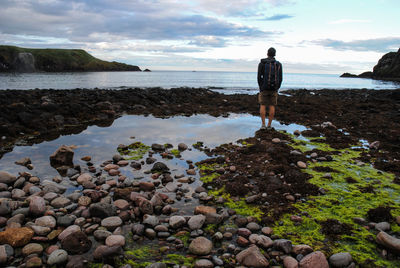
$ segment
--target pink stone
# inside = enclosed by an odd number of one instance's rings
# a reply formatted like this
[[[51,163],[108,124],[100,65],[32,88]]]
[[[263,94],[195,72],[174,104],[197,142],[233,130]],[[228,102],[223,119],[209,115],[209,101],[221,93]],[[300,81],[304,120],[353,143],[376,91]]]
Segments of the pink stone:
[[[299,267],[302,268],[316,268],[314,267],[323,268],[329,268],[329,265],[324,254],[325,253],[319,252],[321,251],[316,251],[305,256],[300,262]]]
[[[107,237],[105,241],[105,244],[110,247],[115,246],[121,246],[121,247],[125,245],[125,237],[121,235],[111,235]]]

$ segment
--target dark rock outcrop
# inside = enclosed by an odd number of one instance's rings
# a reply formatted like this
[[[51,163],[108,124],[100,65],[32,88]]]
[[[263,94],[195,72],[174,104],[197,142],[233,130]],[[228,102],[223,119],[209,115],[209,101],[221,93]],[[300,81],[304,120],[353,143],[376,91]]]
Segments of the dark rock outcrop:
[[[371,71],[367,71],[357,75],[349,73],[344,73],[339,77],[350,78],[370,78],[380,80],[396,81],[400,81],[400,49],[396,52],[390,52],[384,55],[378,62],[374,67],[372,73]]]
[[[384,79],[395,80],[400,81],[400,49],[396,52],[390,52],[386,54],[379,60],[377,65],[373,68],[373,77],[377,79]]]
[[[116,62],[109,62],[98,59],[89,54],[85,51],[80,49],[34,49],[11,46],[0,46],[0,72],[34,72],[38,71],[53,72],[76,71],[141,71],[141,69],[137,66]]]

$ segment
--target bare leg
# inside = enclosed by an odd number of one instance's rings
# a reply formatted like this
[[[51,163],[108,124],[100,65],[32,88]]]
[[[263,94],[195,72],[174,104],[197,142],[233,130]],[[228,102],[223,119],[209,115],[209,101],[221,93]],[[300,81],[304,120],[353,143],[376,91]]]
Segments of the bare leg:
[[[265,126],[266,110],[266,106],[264,105],[260,105],[260,114],[262,122],[262,126]]]
[[[271,105],[269,107],[268,125],[268,127],[270,127],[272,123],[272,121],[274,118],[275,110],[275,106]],[[264,124],[265,122],[265,105],[264,107]]]

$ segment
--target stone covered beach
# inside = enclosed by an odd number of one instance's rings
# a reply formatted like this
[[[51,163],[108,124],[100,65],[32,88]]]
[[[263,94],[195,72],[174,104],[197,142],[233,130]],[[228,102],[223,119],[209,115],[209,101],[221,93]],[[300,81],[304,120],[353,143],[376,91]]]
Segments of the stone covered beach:
[[[278,101],[277,120],[286,124],[295,123],[305,126],[306,130],[291,133],[280,130],[257,131],[250,137],[208,149],[201,141],[193,144],[145,144],[134,139],[131,144],[119,144],[118,153],[110,152],[107,161],[96,162],[96,156],[88,154],[76,160],[73,146],[62,146],[48,158],[51,165],[60,174],[49,180],[36,176],[35,159],[20,158],[15,165],[25,167],[24,172],[0,171],[0,264],[5,266],[26,267],[311,267],[398,267],[400,263],[400,184],[400,89],[394,90],[303,90],[283,91]],[[224,95],[206,89],[178,88],[169,90],[153,89],[93,90],[0,90],[0,143],[2,156],[13,150],[16,145],[32,145],[56,139],[62,135],[79,133],[93,125],[107,127],[124,114],[149,115],[163,118],[201,114],[225,118],[229,113],[258,115],[258,106],[255,95]],[[208,157],[198,162],[183,157],[187,151],[204,152]],[[143,176],[134,178],[124,175],[126,170],[142,172]],[[170,159],[178,159],[183,163],[181,169],[174,168]],[[75,190],[71,192],[65,183],[69,183]]]

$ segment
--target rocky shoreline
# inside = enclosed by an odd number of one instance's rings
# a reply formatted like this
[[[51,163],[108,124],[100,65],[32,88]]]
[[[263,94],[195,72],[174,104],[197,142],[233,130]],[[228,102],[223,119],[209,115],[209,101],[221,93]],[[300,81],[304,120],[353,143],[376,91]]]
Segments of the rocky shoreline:
[[[340,166],[350,162],[358,175],[346,173],[345,186],[358,185],[357,193],[374,193],[377,199],[386,188],[393,187],[393,191],[398,191],[400,125],[397,121],[400,102],[400,90],[383,91],[361,90],[326,90],[312,91],[286,91],[279,99],[277,118],[284,123],[295,122],[310,126],[308,130],[291,135],[275,131],[258,131],[254,137],[239,141],[239,145],[225,144],[211,150],[203,148],[201,144],[168,146],[153,143],[150,148],[138,143],[119,146],[117,155],[102,163],[93,163],[90,154],[82,159],[87,165],[73,165],[73,148],[62,147],[50,158],[53,166],[64,172],[65,176],[43,181],[26,171],[17,175],[0,171],[0,263],[17,267],[65,266],[74,267],[130,267],[357,267],[383,267],[388,263],[398,264],[400,211],[397,204],[377,205],[368,198],[370,205],[359,209],[363,214],[337,220],[333,214],[320,221],[312,208],[319,199],[338,200],[335,191],[329,187],[329,183],[343,183]],[[258,114],[257,97],[248,95],[224,95],[204,89],[183,88],[167,90],[156,88],[150,89],[106,90],[62,90],[0,91],[2,152],[10,151],[13,145],[23,139],[29,144],[56,138],[61,134],[78,132],[93,124],[109,125],[116,118],[124,114],[151,114],[162,117],[203,113],[220,117],[230,112]],[[204,150],[211,158],[196,164],[186,158],[186,173],[178,173],[170,168],[167,161],[157,161],[156,157],[164,159],[182,156],[178,153],[190,149]],[[357,256],[357,251],[339,250],[335,243],[347,235],[360,236],[359,232],[373,238],[364,241],[372,250],[367,257]],[[297,228],[309,225],[319,223],[325,239],[312,241],[313,247],[296,238]],[[123,175],[120,170],[125,168],[144,169],[145,178],[134,180]],[[176,203],[180,201],[200,203],[188,214],[182,212]],[[70,180],[71,184],[79,187],[74,193],[64,194],[67,188],[59,183],[63,180]],[[191,192],[188,188],[198,174],[204,185]],[[362,138],[369,140],[369,148],[351,149]],[[127,156],[139,151],[140,158],[130,161]],[[372,184],[363,181],[373,176],[381,182]],[[370,170],[369,162],[388,174]],[[30,159],[21,159],[20,164],[30,168]],[[378,254],[382,260],[367,259]],[[308,140],[297,140],[296,135],[301,135]],[[338,205],[333,200],[329,208]]]

